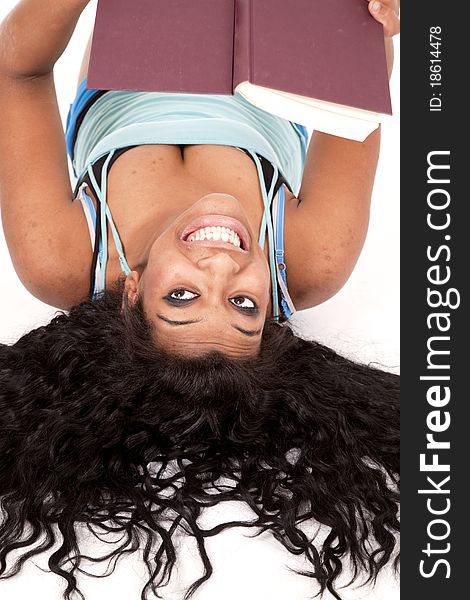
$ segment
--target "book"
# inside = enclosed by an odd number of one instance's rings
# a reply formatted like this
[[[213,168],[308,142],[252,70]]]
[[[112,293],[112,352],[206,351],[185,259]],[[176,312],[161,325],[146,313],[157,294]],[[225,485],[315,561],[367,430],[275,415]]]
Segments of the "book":
[[[391,105],[382,26],[369,14],[366,0],[98,0],[89,67],[87,87],[93,89],[229,95],[238,93],[254,105],[288,120],[331,134],[362,141],[391,111]]]

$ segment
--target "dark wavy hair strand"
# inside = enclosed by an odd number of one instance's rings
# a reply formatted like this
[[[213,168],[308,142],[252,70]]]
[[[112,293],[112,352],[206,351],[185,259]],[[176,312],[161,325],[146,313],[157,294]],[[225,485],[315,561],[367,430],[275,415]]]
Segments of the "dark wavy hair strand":
[[[155,342],[141,305],[121,311],[121,291],[108,292],[97,302],[86,301],[21,338],[14,346],[0,346],[0,577],[12,577],[31,556],[53,548],[48,567],[67,581],[65,600],[79,592],[76,577],[84,560],[110,561],[111,567],[124,554],[142,550],[149,577],[141,598],[160,594],[178,558],[173,537],[182,530],[195,537],[205,572],[187,591],[186,598],[211,576],[212,566],[205,548],[205,539],[233,526],[250,527],[256,535],[267,530],[292,553],[306,555],[312,570],[299,573],[311,577],[340,600],[334,584],[346,565],[352,564],[354,577],[364,571],[371,581],[396,554],[399,456],[398,376],[350,361],[323,345],[297,337],[288,326],[266,323],[259,357],[246,361],[233,361],[215,351],[199,359],[168,355]],[[245,501],[256,515],[250,522],[232,521],[205,531],[197,522],[205,507],[231,500]],[[85,527],[101,538],[119,539],[104,557],[85,557],[80,550],[78,526]],[[320,548],[302,531],[301,524],[311,518],[330,529]]]

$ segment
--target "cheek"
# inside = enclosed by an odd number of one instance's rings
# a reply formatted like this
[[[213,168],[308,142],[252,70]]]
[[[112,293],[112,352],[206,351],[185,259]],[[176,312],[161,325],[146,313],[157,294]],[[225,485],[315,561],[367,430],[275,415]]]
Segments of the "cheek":
[[[148,262],[142,274],[142,287],[146,292],[150,292],[157,287],[164,288],[167,286],[167,282],[174,278],[175,274],[179,269],[178,256],[167,247],[155,252],[150,253]]]
[[[162,271],[162,269],[168,270],[173,268],[183,261],[181,254],[175,245],[174,240],[170,239],[166,239],[163,235],[154,243],[150,251],[148,258],[147,268],[152,271]]]
[[[269,287],[271,278],[270,269],[268,261],[260,249],[261,254],[256,264],[258,276],[258,279],[264,282],[264,285]]]
[[[269,266],[266,261],[262,262],[260,261],[250,269],[250,272],[246,274],[246,279],[247,287],[253,290],[260,299],[263,299],[266,303],[269,302],[271,282]]]

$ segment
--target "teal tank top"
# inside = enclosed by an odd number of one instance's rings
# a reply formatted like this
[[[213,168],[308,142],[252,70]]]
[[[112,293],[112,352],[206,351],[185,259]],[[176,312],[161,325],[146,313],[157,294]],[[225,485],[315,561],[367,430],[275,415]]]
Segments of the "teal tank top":
[[[286,269],[283,260],[283,216],[284,188],[275,185],[281,177],[296,197],[300,188],[308,142],[305,128],[266,112],[250,104],[240,95],[229,96],[194,94],[172,94],[166,93],[86,90],[86,79],[79,87],[75,101],[70,110],[67,120],[66,140],[74,172],[78,180],[76,189],[83,205],[93,212],[94,205],[84,192],[84,180],[90,181],[99,202],[98,215],[89,218],[90,232],[92,223],[100,224],[100,240],[98,274],[93,293],[100,293],[104,288],[107,258],[107,222],[110,227],[120,258],[122,271],[126,274],[130,271],[107,202],[107,175],[114,155],[124,148],[146,144],[217,144],[238,147],[250,155],[257,167],[264,206],[264,214],[260,229],[259,244],[263,249],[267,236],[272,287],[273,315],[277,319],[283,314],[288,318],[295,309],[287,292]],[[270,185],[265,179],[261,161],[262,157],[272,164],[272,177]],[[77,129],[77,116],[88,98],[92,99]],[[101,167],[98,178],[94,167],[98,163]],[[282,227],[275,228],[279,222],[282,208]]]

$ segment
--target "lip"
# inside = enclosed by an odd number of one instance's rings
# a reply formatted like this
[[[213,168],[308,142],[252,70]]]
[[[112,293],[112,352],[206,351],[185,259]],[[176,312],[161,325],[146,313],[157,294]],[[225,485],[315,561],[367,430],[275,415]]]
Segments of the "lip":
[[[242,244],[241,251],[249,251],[251,247],[251,237],[247,229],[239,220],[223,215],[205,215],[198,218],[185,227],[179,236],[181,240],[187,243],[187,239],[191,233],[205,227],[225,227],[236,232],[240,239]],[[222,247],[228,247],[239,250],[228,242],[208,240],[204,241],[189,242],[207,246]]]

